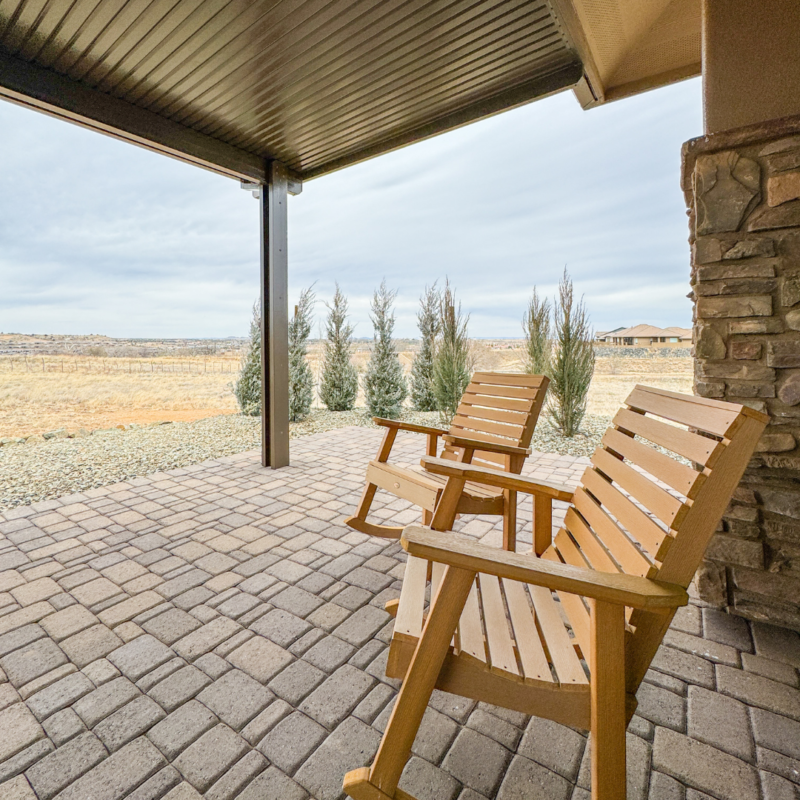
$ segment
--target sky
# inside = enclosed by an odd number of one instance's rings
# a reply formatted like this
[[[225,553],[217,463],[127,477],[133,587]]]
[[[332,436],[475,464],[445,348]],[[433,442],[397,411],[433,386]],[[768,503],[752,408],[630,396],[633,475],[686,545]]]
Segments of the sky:
[[[418,299],[426,285],[449,278],[469,320],[470,336],[521,337],[521,319],[532,290],[551,297],[566,267],[597,331],[638,324],[690,326],[688,225],[679,180],[681,143],[702,133],[700,82],[698,78],[585,112],[569,91],[305,183],[302,194],[289,199],[290,306],[301,289],[313,284],[317,297],[315,333],[320,331],[336,280],[348,298],[356,337],[372,336],[368,305],[373,291],[383,278],[396,292],[396,336],[415,337]],[[245,336],[259,284],[258,202],[235,181],[0,100],[0,332],[104,335],[147,338]]]

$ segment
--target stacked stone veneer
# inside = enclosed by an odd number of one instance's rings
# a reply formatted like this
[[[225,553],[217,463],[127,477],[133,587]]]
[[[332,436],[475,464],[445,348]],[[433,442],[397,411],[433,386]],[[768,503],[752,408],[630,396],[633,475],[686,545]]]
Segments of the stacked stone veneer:
[[[694,301],[695,392],[702,396],[741,403],[768,413],[771,420],[709,550],[696,582],[702,599],[744,616],[800,629],[800,357],[800,117],[690,141],[683,148],[683,185],[689,210],[692,251],[691,296]]]

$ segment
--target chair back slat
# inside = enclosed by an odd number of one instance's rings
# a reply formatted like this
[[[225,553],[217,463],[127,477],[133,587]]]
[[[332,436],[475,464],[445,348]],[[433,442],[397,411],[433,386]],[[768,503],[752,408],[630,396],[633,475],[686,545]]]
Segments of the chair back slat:
[[[739,416],[738,412],[724,407],[732,405],[715,401],[707,401],[703,398],[696,398],[702,402],[696,402],[694,397],[637,386],[626,400],[626,405],[633,409],[651,413],[664,418],[714,435],[725,436]]]
[[[626,400],[627,409],[616,415],[584,474],[562,528],[543,557],[602,571],[620,571],[678,584],[687,588],[768,420],[765,415],[741,406],[637,386]],[[654,612],[634,611],[628,616],[631,633],[626,642],[626,669],[627,691],[635,693],[672,617]]]
[[[450,434],[489,443],[508,445],[525,448],[529,446],[544,399],[549,381],[548,377],[536,375],[484,372],[476,372],[466,389],[450,427]],[[523,460],[479,450],[473,454],[473,463],[519,473]],[[454,460],[461,457],[461,449],[446,444],[440,457]]]
[[[654,477],[687,497],[691,497],[695,486],[702,481],[702,474],[691,467],[615,429],[608,429],[602,439],[602,444],[609,450],[624,457],[638,466],[645,469]]]
[[[651,561],[658,560],[662,552],[664,540],[671,537],[668,531],[661,527],[626,495],[604,478],[594,468],[587,468],[582,478],[582,484],[627,531],[636,531],[638,542]]]
[[[537,389],[548,380],[545,376],[522,373],[503,373],[486,371],[473,373],[471,383],[477,385],[507,386],[510,387],[525,387]]]
[[[676,497],[624,461],[604,449],[598,449],[592,457],[594,467],[609,478],[623,490],[646,508],[666,525],[671,526],[684,510],[684,504]]]
[[[471,405],[463,402],[457,410],[457,414],[471,419],[493,421],[523,427],[527,420],[528,412],[502,410],[483,406]]]
[[[654,565],[628,535],[626,530],[611,517],[598,500],[594,498],[583,487],[579,487],[574,496],[574,508],[592,529],[622,572],[642,576],[649,576]]]
[[[578,547],[589,565],[594,570],[613,573],[621,571],[606,550],[598,536],[592,529],[583,516],[578,513],[575,507],[570,507],[566,514],[564,527]]]
[[[461,431],[460,435],[469,436],[468,431],[490,434],[503,438],[508,444],[512,441],[519,441],[524,431],[524,425],[494,422],[477,416],[469,416],[464,414],[459,416],[458,422],[454,421],[450,429],[453,433]]]
[[[476,388],[469,385],[461,399],[461,404],[473,406],[480,406],[507,410],[521,412],[527,415],[530,412],[531,404],[529,400],[523,400],[493,395],[491,401],[488,399],[487,395],[477,393]]]
[[[640,437],[656,445],[667,449],[691,461],[704,465],[711,465],[715,453],[719,453],[721,449],[719,441],[661,421],[627,409],[620,409],[612,420],[616,428]]]

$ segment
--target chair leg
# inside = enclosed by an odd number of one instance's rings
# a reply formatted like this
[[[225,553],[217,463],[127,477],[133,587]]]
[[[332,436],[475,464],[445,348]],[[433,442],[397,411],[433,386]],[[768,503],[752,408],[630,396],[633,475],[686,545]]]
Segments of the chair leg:
[[[345,776],[344,789],[352,798],[395,798],[402,796],[397,789],[398,781],[410,755],[411,749],[462,611],[475,578],[475,572],[447,567],[408,669],[374,762],[368,774],[363,770],[356,770]]]
[[[590,645],[591,682],[590,687],[592,743],[591,758],[592,800],[626,800],[626,705],[624,635],[625,631],[625,607],[593,600]]]
[[[517,492],[512,490],[503,490],[503,550],[514,552],[516,548],[517,516]]]
[[[360,502],[355,515],[354,516],[359,519],[365,521],[370,509],[377,490],[377,485],[372,483],[367,483],[364,488]]]
[[[535,555],[541,556],[552,542],[552,499],[548,497],[533,495],[533,547]]]

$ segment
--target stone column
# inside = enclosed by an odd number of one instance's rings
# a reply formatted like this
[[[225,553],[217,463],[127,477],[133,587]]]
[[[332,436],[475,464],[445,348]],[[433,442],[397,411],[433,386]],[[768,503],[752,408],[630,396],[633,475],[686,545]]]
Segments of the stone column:
[[[770,414],[770,423],[715,536],[696,580],[700,598],[736,614],[800,630],[800,311],[800,116],[692,140],[684,145],[682,181],[689,212],[692,253],[691,285],[694,311],[695,392],[699,395],[747,405]]]

